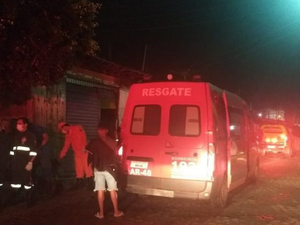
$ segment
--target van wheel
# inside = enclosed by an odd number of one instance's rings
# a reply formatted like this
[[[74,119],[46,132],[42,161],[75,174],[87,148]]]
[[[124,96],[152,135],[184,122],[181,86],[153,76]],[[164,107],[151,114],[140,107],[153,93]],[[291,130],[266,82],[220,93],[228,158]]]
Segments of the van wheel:
[[[227,204],[227,202],[229,190],[227,186],[227,179],[228,178],[224,177],[221,185],[218,191],[215,196],[211,199],[211,203],[213,207],[224,208]]]

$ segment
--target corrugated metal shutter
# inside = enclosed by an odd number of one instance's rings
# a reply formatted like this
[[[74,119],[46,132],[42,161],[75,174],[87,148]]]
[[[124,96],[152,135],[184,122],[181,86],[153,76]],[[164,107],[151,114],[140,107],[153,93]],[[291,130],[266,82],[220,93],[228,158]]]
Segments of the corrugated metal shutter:
[[[66,108],[67,122],[70,124],[79,124],[83,126],[86,132],[87,136],[89,140],[93,138],[97,137],[97,126],[100,121],[101,109],[116,109],[116,95],[115,88],[96,83],[89,82],[87,81],[83,81],[71,78],[67,78],[66,97]]]
[[[87,135],[88,139],[96,138],[97,134],[97,126],[99,122],[100,118],[100,98],[97,91],[97,87],[89,87],[68,83],[67,85],[66,106],[66,110],[67,110],[66,114],[67,122],[70,124],[78,124],[83,126]]]

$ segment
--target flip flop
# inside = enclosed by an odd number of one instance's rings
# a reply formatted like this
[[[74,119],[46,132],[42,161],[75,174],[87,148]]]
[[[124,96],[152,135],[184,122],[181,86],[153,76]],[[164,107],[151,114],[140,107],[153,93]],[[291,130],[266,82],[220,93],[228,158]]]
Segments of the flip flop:
[[[99,219],[104,219],[104,217],[103,215],[101,216],[98,211],[95,215],[95,217],[97,217]]]
[[[124,216],[124,212],[120,211],[119,214],[114,214],[115,219],[116,218]]]

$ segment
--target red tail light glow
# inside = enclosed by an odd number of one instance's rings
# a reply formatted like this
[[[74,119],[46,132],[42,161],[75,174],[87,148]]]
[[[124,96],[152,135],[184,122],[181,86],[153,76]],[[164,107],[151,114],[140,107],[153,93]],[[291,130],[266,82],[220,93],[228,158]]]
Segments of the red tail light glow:
[[[289,139],[288,138],[286,135],[282,134],[281,133],[280,138],[281,138],[285,140]]]

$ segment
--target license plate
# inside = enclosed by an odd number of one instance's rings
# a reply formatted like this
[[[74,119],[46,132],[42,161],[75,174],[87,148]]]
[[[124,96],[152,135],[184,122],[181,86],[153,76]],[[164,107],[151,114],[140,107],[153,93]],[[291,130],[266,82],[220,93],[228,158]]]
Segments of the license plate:
[[[130,164],[129,173],[130,175],[141,176],[152,176],[152,171],[150,167],[149,162],[145,162],[131,161]]]
[[[143,162],[131,161],[130,166],[130,168],[146,169],[148,168],[149,163],[147,162]]]
[[[267,146],[267,148],[271,149],[275,149],[277,147],[273,146],[269,146],[271,145]]]

